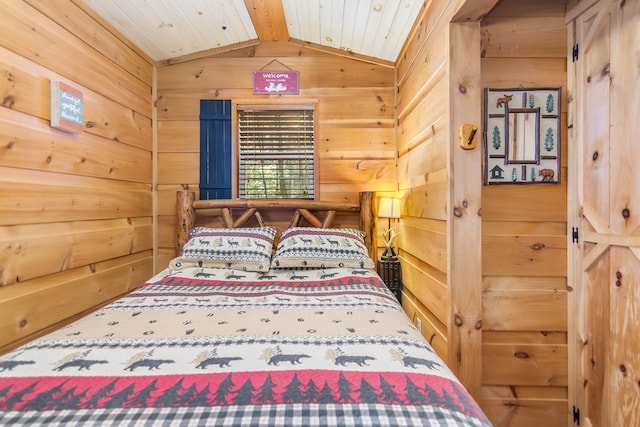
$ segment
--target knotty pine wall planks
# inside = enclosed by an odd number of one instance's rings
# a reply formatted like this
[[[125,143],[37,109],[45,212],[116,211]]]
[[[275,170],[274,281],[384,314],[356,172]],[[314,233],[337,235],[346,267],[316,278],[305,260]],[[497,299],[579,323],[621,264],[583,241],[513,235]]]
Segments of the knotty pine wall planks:
[[[519,426],[546,424],[556,426],[566,425],[567,372],[566,267],[566,181],[559,185],[491,186],[481,188],[481,245],[482,256],[481,347],[476,354],[480,363],[476,370],[482,372],[480,389],[472,379],[472,386],[483,408],[496,425]],[[456,327],[450,320],[465,298],[449,286],[460,286],[449,270],[453,233],[459,232],[451,215],[453,199],[449,198],[461,177],[455,173],[457,142],[452,136],[458,123],[451,122],[458,111],[450,109],[457,95],[455,82],[466,83],[464,72],[451,69],[447,49],[455,33],[450,21],[453,4],[432,1],[397,65],[398,93],[397,101],[398,183],[404,202],[398,244],[402,261],[405,290],[403,304],[411,319],[421,319],[423,334],[450,364],[468,364],[469,353],[449,353]],[[481,87],[566,86],[566,35],[564,27],[564,3],[549,0],[533,3],[520,0],[505,0],[487,15],[479,27],[481,51],[468,51],[469,56],[481,56]],[[563,135],[563,174],[566,178],[566,135]],[[465,269],[463,260],[454,260],[460,268]],[[469,343],[461,342],[462,348],[472,349]],[[478,201],[470,198],[467,205],[472,206]],[[566,113],[563,117],[563,129],[566,125]]]
[[[175,190],[188,187],[198,193],[199,167],[199,104],[201,99],[230,99],[234,101],[292,103],[315,102],[318,119],[317,139],[319,164],[319,198],[323,200],[358,202],[359,191],[394,191],[396,187],[396,149],[394,135],[394,72],[393,68],[320,52],[287,42],[264,42],[257,46],[217,55],[158,67],[158,163],[159,225],[159,266],[166,265],[174,255]],[[300,73],[300,95],[252,95],[252,72],[261,69],[274,59]]]
[[[76,1],[13,0],[0,3],[0,14],[7,25],[0,26],[0,142],[0,353],[5,350],[138,286],[153,273],[152,251],[153,243],[151,176],[152,166],[151,91],[153,62],[105,27],[100,19]],[[61,80],[82,91],[84,98],[83,132],[72,135],[49,127],[49,80]]]
[[[446,362],[450,359],[448,349],[450,338],[449,316],[451,309],[448,264],[448,237],[449,205],[448,198],[450,185],[448,155],[450,142],[448,134],[450,130],[448,52],[443,47],[448,45],[448,25],[454,13],[454,5],[444,1],[434,1],[429,4],[397,65],[397,82],[398,86],[397,107],[398,126],[397,135],[399,152],[398,165],[398,185],[403,198],[402,218],[399,225],[400,233],[397,242],[402,263],[404,287],[403,305],[411,320],[421,320],[422,333]]]
[[[508,426],[567,426],[567,420],[567,254],[566,222],[567,214],[567,164],[566,103],[567,95],[565,3],[552,0],[546,0],[533,3],[520,0],[505,0],[482,21],[482,87],[549,87],[562,86],[562,179],[559,185],[484,185],[482,193],[482,214],[483,330],[483,396],[480,403],[494,424]]]

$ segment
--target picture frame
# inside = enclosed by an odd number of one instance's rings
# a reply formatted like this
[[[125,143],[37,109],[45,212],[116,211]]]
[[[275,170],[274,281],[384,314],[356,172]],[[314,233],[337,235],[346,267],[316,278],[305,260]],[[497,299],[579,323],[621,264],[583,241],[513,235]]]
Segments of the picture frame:
[[[542,88],[484,88],[484,133],[483,138],[484,158],[483,173],[485,185],[500,184],[560,184],[561,174],[561,132],[560,125],[562,104],[561,103],[561,87],[546,87]]]

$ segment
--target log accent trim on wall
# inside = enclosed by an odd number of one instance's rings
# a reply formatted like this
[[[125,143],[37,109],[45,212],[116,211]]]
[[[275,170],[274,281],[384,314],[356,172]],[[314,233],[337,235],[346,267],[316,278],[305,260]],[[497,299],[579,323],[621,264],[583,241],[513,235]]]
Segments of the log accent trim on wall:
[[[449,175],[450,179],[448,219],[448,283],[450,307],[449,312],[449,364],[476,399],[480,397],[482,381],[482,285],[481,240],[482,236],[481,219],[481,152],[479,147],[473,150],[464,150],[458,144],[458,127],[464,123],[470,123],[479,127],[481,122],[480,53],[480,22],[466,23],[454,23],[449,26],[450,78]]]

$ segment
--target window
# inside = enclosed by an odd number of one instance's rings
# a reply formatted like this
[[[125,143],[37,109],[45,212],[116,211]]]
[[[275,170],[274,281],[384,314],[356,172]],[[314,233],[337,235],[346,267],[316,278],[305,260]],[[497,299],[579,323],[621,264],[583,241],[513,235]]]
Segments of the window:
[[[290,198],[313,199],[315,195],[315,154],[314,109],[310,107],[274,105],[261,105],[256,107],[238,106],[237,112],[238,134],[238,194],[240,198]]]

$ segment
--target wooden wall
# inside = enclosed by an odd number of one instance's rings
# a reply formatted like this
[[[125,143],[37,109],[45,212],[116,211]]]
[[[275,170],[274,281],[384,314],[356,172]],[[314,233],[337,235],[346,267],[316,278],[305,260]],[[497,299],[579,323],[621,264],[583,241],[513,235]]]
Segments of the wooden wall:
[[[8,0],[0,2],[0,98],[2,102],[0,109],[0,353],[11,348],[31,336],[138,286],[152,274],[152,108],[151,95],[153,64],[149,59],[102,25],[102,21],[73,0]],[[50,127],[50,80],[60,80],[82,91],[84,99],[84,125],[81,133],[71,134]]]
[[[359,191],[394,191],[396,187],[396,150],[394,136],[394,71],[392,66],[362,61],[323,52],[288,42],[263,42],[259,45],[170,65],[158,67],[158,159],[159,269],[174,257],[175,227],[175,190],[188,187],[198,193],[199,173],[199,105],[201,99],[230,99],[235,102],[315,103],[318,120],[317,137],[319,164],[319,200],[358,202]],[[300,95],[252,95],[252,72],[263,68],[274,60],[279,61],[266,68],[273,70],[287,67],[300,73]]]
[[[434,1],[428,3],[397,65],[398,98],[397,103],[398,128],[397,133],[399,151],[398,168],[399,192],[404,200],[398,243],[403,272],[404,291],[403,305],[409,317],[421,327],[421,332],[474,395],[478,395],[480,383],[481,305],[480,256],[479,242],[480,230],[480,149],[467,151],[460,149],[457,134],[459,125],[464,122],[480,124],[480,34],[478,21],[451,24],[462,2],[448,1]]]
[[[566,135],[563,134],[562,183],[558,185],[510,185],[481,187],[479,207],[473,198],[463,200],[466,211],[454,204],[462,180],[469,180],[464,171],[456,170],[460,156],[454,136],[464,105],[456,105],[457,84],[468,92],[472,61],[462,73],[456,63],[460,55],[460,31],[453,23],[455,2],[433,1],[397,66],[398,92],[398,181],[404,204],[400,228],[399,248],[403,269],[405,310],[414,321],[420,320],[423,334],[460,377],[461,364],[474,364],[468,358],[477,356],[480,387],[476,389],[476,377],[462,373],[463,378],[496,426],[566,425],[567,403],[566,196]],[[563,125],[566,129],[566,31],[564,25],[565,4],[552,0],[533,2],[522,0],[504,0],[484,18],[477,28],[482,45],[475,47],[472,35],[467,38],[469,58],[480,55],[481,87],[526,87],[563,86]],[[451,343],[459,334],[455,329],[467,319],[456,316],[466,296],[456,290],[465,286],[468,298],[474,300],[476,289],[458,279],[460,270],[474,270],[474,251],[465,252],[469,259],[456,262],[459,242],[451,235],[460,232],[458,215],[473,214],[474,207],[481,211],[482,219],[477,250],[481,252],[481,347],[475,352],[469,347],[460,351]],[[467,235],[468,246],[474,245],[476,235]],[[473,188],[469,181],[462,181],[466,191]],[[480,172],[475,179],[482,180]]]
[[[567,168],[566,107],[567,55],[565,17],[565,3],[552,0],[532,2],[524,0],[505,0],[482,21],[482,87],[549,87],[562,86],[562,156],[561,183],[557,185],[493,185],[483,187],[482,200],[483,346],[482,350],[483,408],[496,426],[565,426],[567,422],[567,222]]]
[[[443,17],[446,1],[432,3],[397,66],[398,94],[397,106],[398,126],[397,134],[398,146],[398,182],[403,208],[398,245],[402,264],[404,290],[403,305],[410,318],[416,323],[420,319],[422,333],[430,342],[444,360],[448,360],[448,310],[449,304],[447,284],[448,267],[447,263],[448,145],[449,116],[448,53],[443,47],[448,45],[448,25],[452,12],[448,11],[447,16]]]

